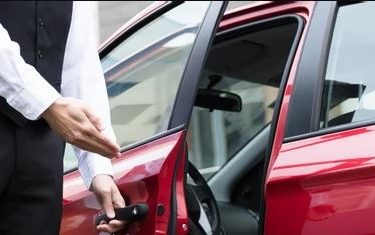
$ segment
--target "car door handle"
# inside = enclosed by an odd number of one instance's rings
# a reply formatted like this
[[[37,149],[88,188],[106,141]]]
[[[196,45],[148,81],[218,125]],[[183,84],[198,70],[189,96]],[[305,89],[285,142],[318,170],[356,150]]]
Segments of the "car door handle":
[[[141,203],[143,204],[136,204],[127,206],[123,208],[118,208],[114,210],[115,212],[115,217],[111,219],[107,217],[106,213],[101,213],[96,216],[95,221],[95,225],[99,225],[101,221],[106,221],[107,223],[112,220],[123,220],[129,222],[134,222],[143,219],[147,216],[149,208],[147,204]]]

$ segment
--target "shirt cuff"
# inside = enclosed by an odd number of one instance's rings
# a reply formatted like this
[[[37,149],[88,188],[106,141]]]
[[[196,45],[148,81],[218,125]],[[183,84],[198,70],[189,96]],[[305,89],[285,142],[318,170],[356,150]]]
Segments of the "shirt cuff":
[[[43,112],[57,100],[61,96],[47,81],[42,78],[38,79],[32,79],[32,81],[26,84],[19,92],[15,92],[12,96],[7,99],[7,103],[15,109],[28,119],[31,120],[35,120],[39,118]]]
[[[107,158],[97,154],[85,151],[80,151],[79,162],[78,166],[79,170],[80,173],[88,189],[91,189],[91,183],[95,176],[100,175],[109,175],[113,177],[113,169],[111,160]]]

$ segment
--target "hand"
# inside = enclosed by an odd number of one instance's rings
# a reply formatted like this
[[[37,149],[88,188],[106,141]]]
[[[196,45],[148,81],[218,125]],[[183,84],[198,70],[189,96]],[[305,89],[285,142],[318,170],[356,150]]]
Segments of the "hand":
[[[46,120],[52,129],[64,138],[65,141],[85,150],[96,153],[109,158],[120,156],[120,147],[101,132],[104,128],[99,118],[80,100],[72,98],[64,98],[62,97],[57,100],[42,114],[42,118]]]
[[[92,185],[92,189],[96,196],[102,208],[106,214],[110,218],[115,218],[114,208],[121,208],[125,207],[125,202],[111,176],[107,175],[99,175],[93,178]],[[119,231],[125,227],[126,221],[112,220],[108,223],[104,222],[97,226],[97,230],[100,232],[114,233]]]

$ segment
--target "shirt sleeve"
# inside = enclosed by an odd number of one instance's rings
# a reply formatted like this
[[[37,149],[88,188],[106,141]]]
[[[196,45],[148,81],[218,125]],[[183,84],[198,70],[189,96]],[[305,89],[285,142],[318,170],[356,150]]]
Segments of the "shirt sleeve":
[[[115,141],[115,136],[111,126],[109,104],[105,81],[96,45],[91,6],[91,2],[73,2],[73,10],[70,29],[68,36],[64,59],[62,79],[62,87],[61,94],[66,97],[73,97],[83,100],[100,118],[105,127],[103,132]],[[96,175],[105,174],[113,176],[113,172],[111,160],[94,153],[88,152],[73,146],[74,151],[78,161],[78,168],[85,183],[89,189],[92,181]]]
[[[61,96],[37,71],[34,67],[25,62],[20,53],[20,48],[18,43],[11,40],[7,30],[0,24],[0,96],[4,97],[7,101],[7,103],[28,119],[33,120],[38,119],[43,112],[55,101]]]

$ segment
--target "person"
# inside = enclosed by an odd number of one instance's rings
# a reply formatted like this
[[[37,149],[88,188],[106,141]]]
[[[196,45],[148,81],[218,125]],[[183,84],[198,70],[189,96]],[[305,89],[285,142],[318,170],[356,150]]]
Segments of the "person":
[[[82,177],[88,188],[94,192],[103,209],[109,217],[114,218],[114,207],[125,207],[125,202],[112,178],[113,172],[110,158],[119,156],[119,147],[115,142],[115,137],[110,122],[110,115],[105,83],[96,46],[90,3],[65,1],[58,2],[46,1],[0,1],[0,188],[0,233],[9,235],[29,234],[50,235],[59,233],[62,210],[62,187],[64,146],[66,142],[73,144]],[[98,225],[97,230],[113,233],[123,228],[125,222],[114,220],[107,224]]]

